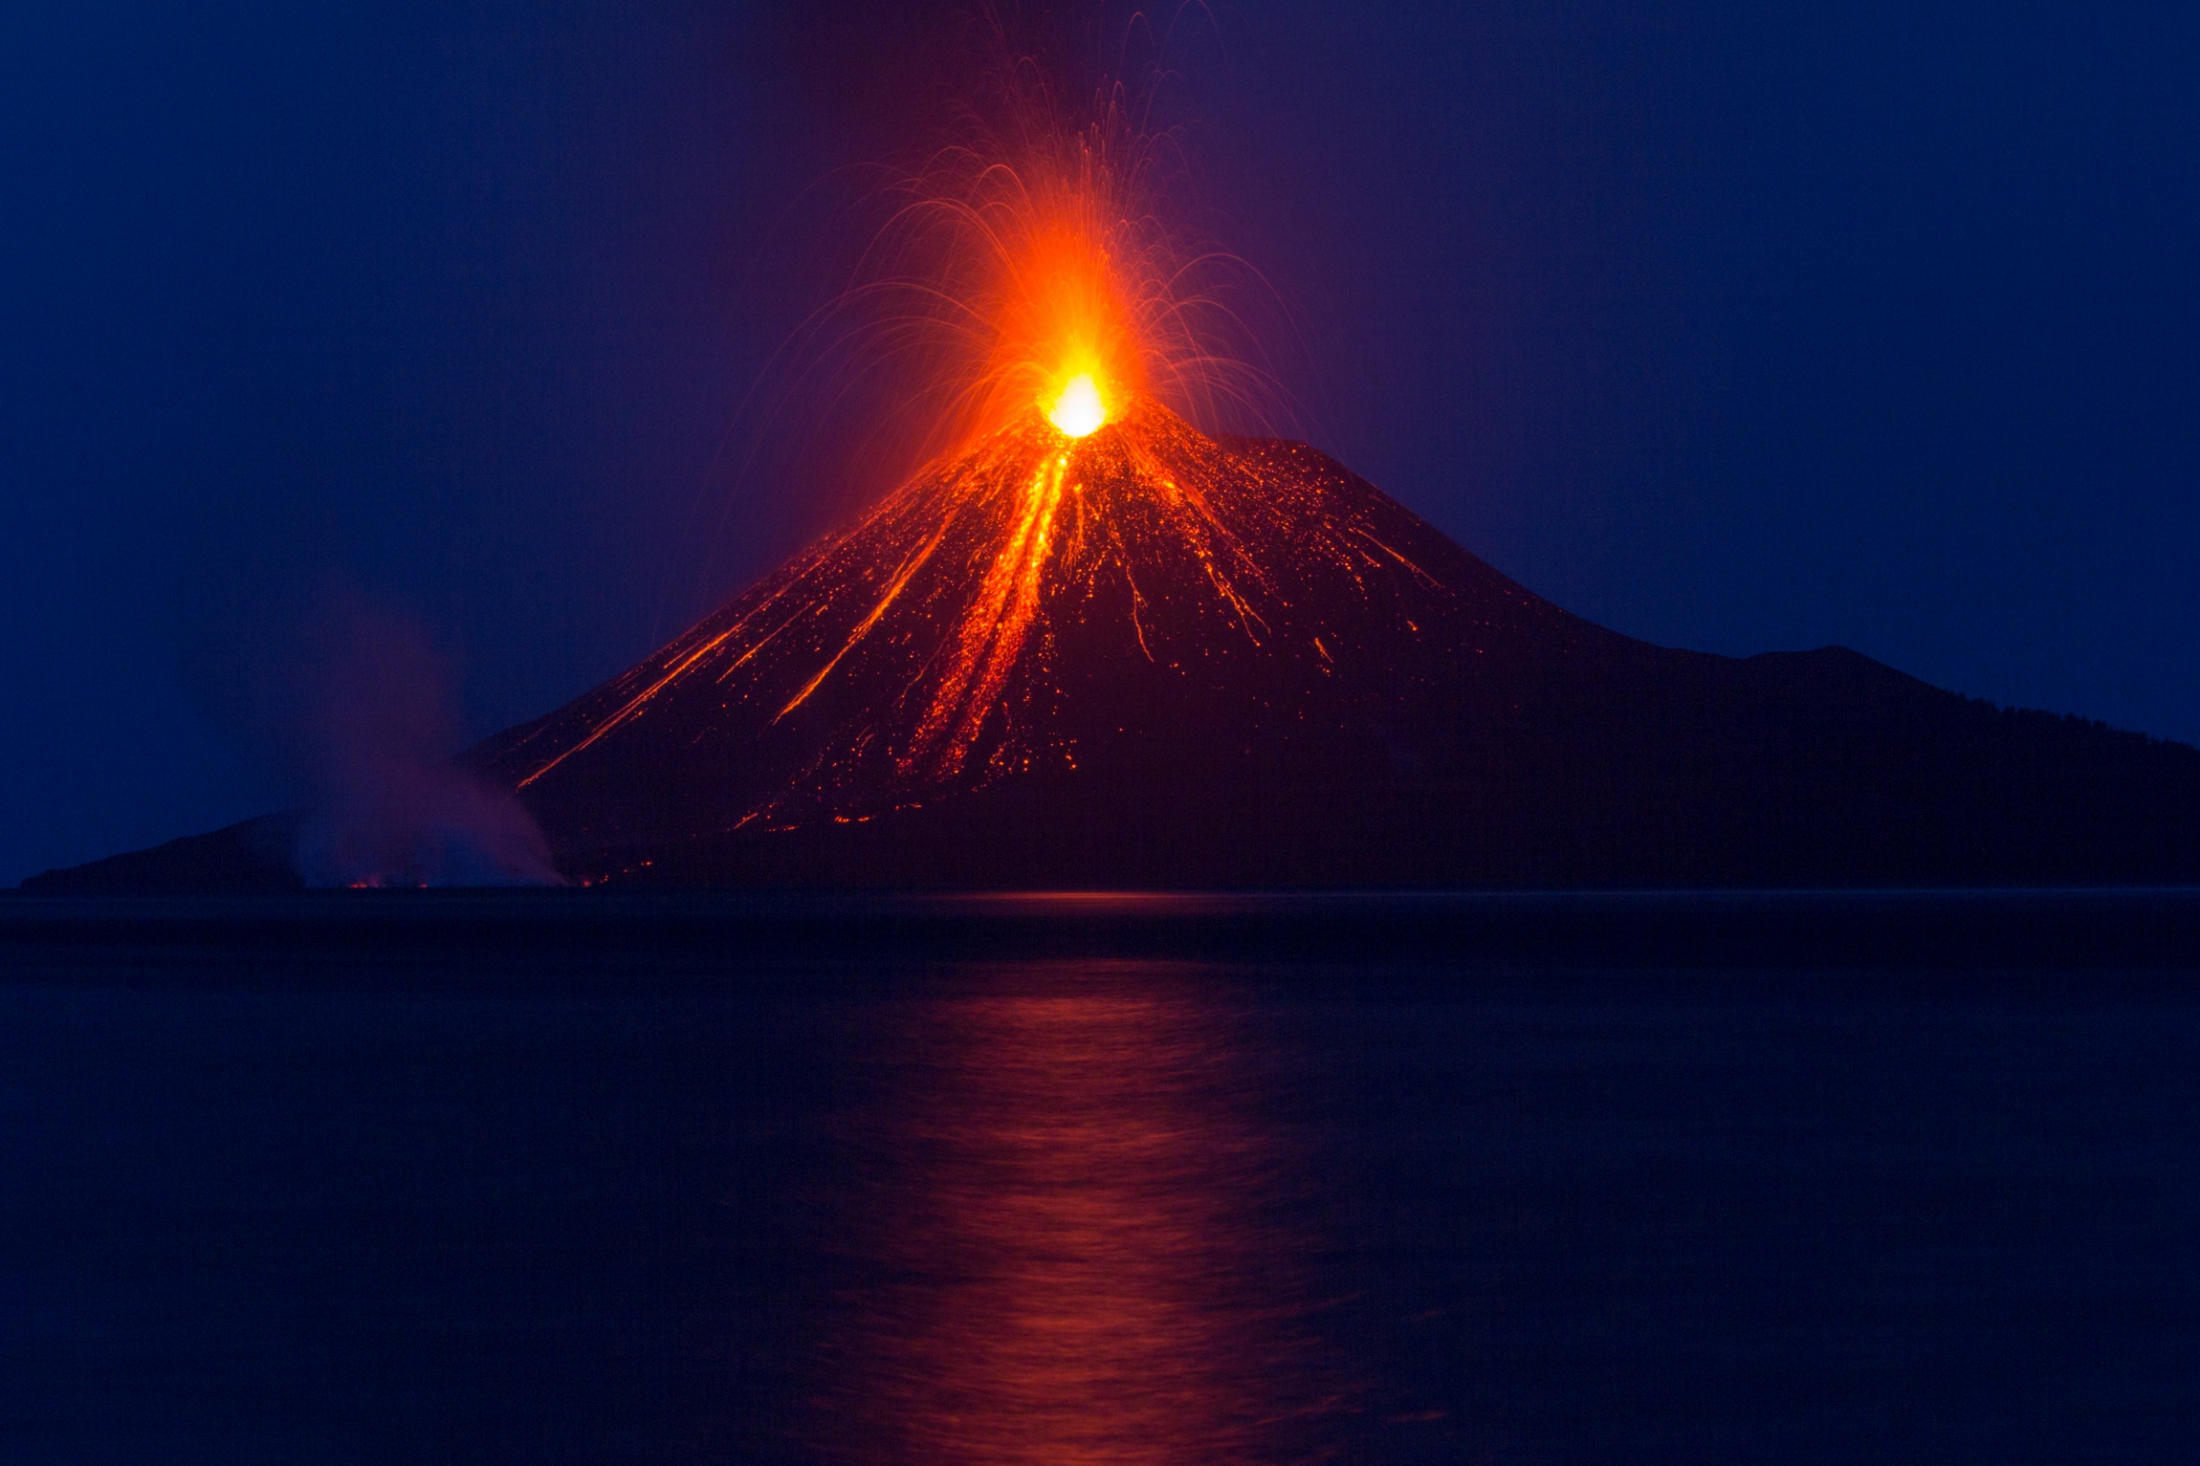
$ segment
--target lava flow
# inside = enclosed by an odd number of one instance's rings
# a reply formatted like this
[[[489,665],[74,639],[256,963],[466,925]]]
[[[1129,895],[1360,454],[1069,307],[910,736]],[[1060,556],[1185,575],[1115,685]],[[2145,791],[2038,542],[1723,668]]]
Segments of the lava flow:
[[[1314,450],[1278,441],[1212,440],[1149,397],[1107,414],[1072,384],[1047,415],[1037,408],[908,483],[848,531],[810,550],[620,679],[483,750],[489,767],[521,790],[565,847],[621,848],[823,821],[856,822],[1010,780],[1094,778],[1303,760],[1348,778],[1368,768],[1367,720],[1394,721],[1412,682],[1442,682],[1446,663],[1525,633],[1606,636],[1525,593]]]

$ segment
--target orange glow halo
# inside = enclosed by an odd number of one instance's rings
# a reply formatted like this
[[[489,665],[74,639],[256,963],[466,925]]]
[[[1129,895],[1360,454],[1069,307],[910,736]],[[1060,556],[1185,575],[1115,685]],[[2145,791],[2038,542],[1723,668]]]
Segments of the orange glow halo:
[[[965,114],[960,139],[895,178],[886,191],[898,204],[857,267],[859,283],[823,315],[868,323],[829,335],[870,369],[888,368],[911,387],[892,409],[912,428],[917,462],[964,449],[1037,411],[1073,438],[1120,418],[1133,400],[1149,393],[1191,421],[1215,430],[1224,416],[1266,423],[1284,395],[1253,361],[1261,355],[1256,334],[1227,302],[1230,284],[1259,279],[1233,254],[1184,245],[1162,221],[1168,184],[1187,175],[1173,135],[1143,133],[1132,122],[1124,89],[1102,90],[1087,124],[1071,127],[1027,72],[1025,91],[1008,90],[1005,127]]]

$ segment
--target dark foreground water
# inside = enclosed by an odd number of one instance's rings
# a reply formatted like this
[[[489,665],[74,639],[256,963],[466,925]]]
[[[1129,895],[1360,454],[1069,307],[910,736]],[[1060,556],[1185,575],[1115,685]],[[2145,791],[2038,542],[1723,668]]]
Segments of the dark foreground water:
[[[341,898],[267,903],[0,904],[0,1461],[27,1462],[813,1462],[894,1463],[2189,1462],[2200,1459],[2200,897],[2072,896],[591,901],[585,898]]]

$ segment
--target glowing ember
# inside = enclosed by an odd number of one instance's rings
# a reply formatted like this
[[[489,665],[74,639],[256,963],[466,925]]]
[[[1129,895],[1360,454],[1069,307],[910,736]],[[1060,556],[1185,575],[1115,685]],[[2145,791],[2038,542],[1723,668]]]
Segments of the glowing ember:
[[[1057,428],[1070,437],[1083,437],[1094,431],[1106,421],[1106,409],[1091,373],[1083,373],[1071,378],[1048,410],[1048,418]]]

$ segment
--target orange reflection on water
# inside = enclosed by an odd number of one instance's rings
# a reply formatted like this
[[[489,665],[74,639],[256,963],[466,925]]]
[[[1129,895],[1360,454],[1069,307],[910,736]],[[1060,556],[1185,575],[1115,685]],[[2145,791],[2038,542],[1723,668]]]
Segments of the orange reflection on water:
[[[1259,1120],[1254,1085],[1232,1051],[1230,1010],[1180,993],[1108,982],[1100,990],[942,1000],[917,1012],[884,1067],[886,1132],[857,1138],[857,1150],[882,1172],[849,1236],[871,1282],[854,1290],[822,1405],[820,1445],[843,1460],[1011,1464],[1283,1462],[1318,1458],[1324,1420],[1344,1408],[1341,1390],[1326,1384],[1305,1263],[1310,1240],[1289,1204],[1296,1189],[1277,1127]]]

